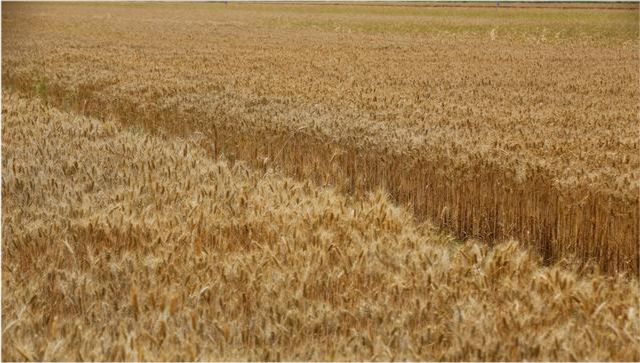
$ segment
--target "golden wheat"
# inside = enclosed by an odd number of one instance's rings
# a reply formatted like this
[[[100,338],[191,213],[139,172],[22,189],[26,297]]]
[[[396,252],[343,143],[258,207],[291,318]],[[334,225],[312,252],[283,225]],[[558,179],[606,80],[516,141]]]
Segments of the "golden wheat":
[[[526,242],[549,262],[572,256],[596,261],[603,270],[638,275],[640,136],[638,132],[638,13],[632,10],[511,9],[508,21],[493,9],[446,9],[352,6],[340,7],[216,4],[143,6],[128,4],[97,5],[77,4],[6,4],[3,43],[3,82],[9,86],[38,95],[57,106],[101,118],[111,118],[152,131],[189,135],[198,132],[215,153],[261,168],[274,165],[302,180],[309,179],[354,194],[384,188],[394,200],[411,206],[416,217],[429,219],[461,238],[477,238],[487,241],[517,239]]]
[[[2,5],[2,360],[513,360],[640,360],[638,265],[640,170],[638,4],[515,7],[509,8],[371,4],[270,4],[8,3]]]
[[[335,191],[291,180],[269,168],[266,173],[216,158],[194,138],[178,139],[126,130],[115,124],[62,112],[25,97],[3,93],[2,239],[2,360],[521,360],[639,360],[640,335],[638,281],[578,272],[569,267],[541,267],[540,258],[512,242],[491,247],[470,241],[460,245],[426,225],[415,225],[408,210],[394,206],[381,191],[354,200]]]

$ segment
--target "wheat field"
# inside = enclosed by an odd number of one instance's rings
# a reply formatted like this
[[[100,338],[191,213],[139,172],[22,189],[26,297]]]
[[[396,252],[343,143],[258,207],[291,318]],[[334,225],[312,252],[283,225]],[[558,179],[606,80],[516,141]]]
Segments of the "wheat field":
[[[193,139],[180,140],[124,130],[115,124],[76,116],[12,94],[3,94],[3,345],[3,360],[462,360],[637,360],[640,335],[637,282],[587,273],[582,276],[571,266],[542,267],[540,259],[513,242],[491,248],[479,243],[452,244],[451,237],[437,233],[430,225],[417,225],[407,210],[394,206],[380,190],[355,202],[331,189],[319,189],[270,172],[249,169],[245,164],[216,160]]]
[[[638,273],[639,208],[638,53],[638,13],[631,10],[574,10],[535,9],[511,9],[495,15],[496,9],[437,9],[345,7],[201,4],[181,5],[99,4],[52,5],[6,4],[4,13],[9,17],[3,29],[3,81],[11,87],[46,98],[48,102],[99,118],[111,118],[149,130],[185,135],[200,132],[228,157],[245,160],[254,167],[277,166],[302,180],[309,179],[351,194],[385,188],[394,201],[410,206],[417,217],[432,220],[461,239],[474,238],[488,241],[515,239],[526,242],[549,262],[572,256],[596,261],[604,271]]]
[[[640,361],[640,331],[638,269],[640,158],[640,74],[638,4],[546,6],[414,6],[406,4],[70,3],[2,3],[2,360],[139,361],[192,360],[469,360]]]

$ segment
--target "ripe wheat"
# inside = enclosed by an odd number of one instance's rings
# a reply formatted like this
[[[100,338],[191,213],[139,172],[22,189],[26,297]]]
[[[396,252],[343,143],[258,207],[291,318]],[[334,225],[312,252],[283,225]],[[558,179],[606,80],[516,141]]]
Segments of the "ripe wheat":
[[[459,237],[488,241],[518,239],[540,253],[548,263],[572,256],[597,263],[603,270],[638,275],[640,153],[638,119],[639,106],[638,11],[628,10],[509,9],[509,19],[492,9],[447,9],[351,6],[338,7],[218,4],[144,6],[127,4],[6,4],[3,9],[8,21],[3,24],[3,83],[47,100],[51,104],[103,119],[113,119],[151,131],[182,135],[201,134],[203,143],[213,143],[215,152],[258,168],[276,166],[301,180],[309,179],[355,195],[383,187],[395,201],[410,206],[417,217],[428,219]]]
[[[126,130],[115,123],[77,116],[44,106],[42,102],[9,93],[2,93],[2,227],[2,352],[3,360],[539,360],[639,360],[640,335],[638,281],[578,271],[570,266],[543,267],[539,257],[512,241],[493,247],[470,241],[459,245],[427,224],[414,224],[410,211],[393,205],[382,191],[353,199],[328,188],[292,180],[269,168],[265,172],[223,159],[217,161],[196,137],[181,139]]]

